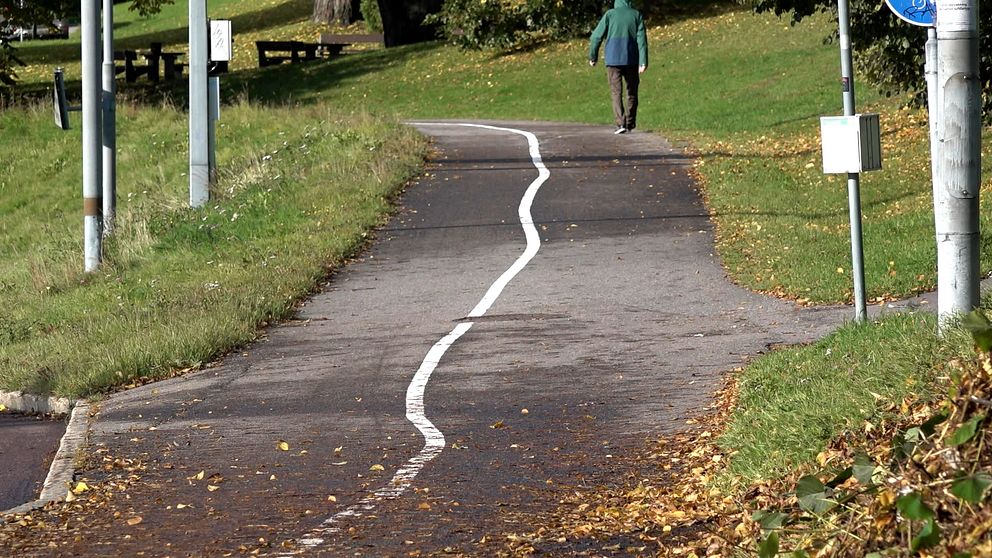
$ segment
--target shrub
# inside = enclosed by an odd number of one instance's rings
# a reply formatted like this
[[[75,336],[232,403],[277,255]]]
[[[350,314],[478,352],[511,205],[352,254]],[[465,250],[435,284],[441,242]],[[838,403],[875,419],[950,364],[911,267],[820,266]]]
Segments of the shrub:
[[[574,0],[567,2],[560,0],[446,0],[441,12],[430,17],[431,22],[440,25],[446,37],[463,47],[474,49],[511,49],[551,40],[560,40],[591,32],[606,7],[602,0]]]
[[[360,5],[360,11],[369,32],[382,33],[383,29],[382,21],[377,0],[361,0]]]

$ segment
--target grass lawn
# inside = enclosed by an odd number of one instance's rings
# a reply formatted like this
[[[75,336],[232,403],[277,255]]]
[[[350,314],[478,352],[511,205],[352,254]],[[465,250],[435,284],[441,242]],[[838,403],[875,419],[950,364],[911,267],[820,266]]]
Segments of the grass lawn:
[[[307,21],[310,5],[305,1],[221,0],[210,3],[211,17],[232,17],[236,36],[233,72],[222,79],[225,104],[219,140],[223,173],[217,202],[200,212],[184,209],[185,125],[183,88],[154,90],[142,85],[121,87],[121,234],[108,247],[106,270],[87,278],[80,274],[78,132],[56,133],[44,106],[27,103],[0,113],[4,137],[19,140],[0,142],[0,167],[14,170],[0,178],[0,251],[0,387],[79,396],[194,365],[252,337],[258,324],[284,315],[327,269],[361,244],[363,231],[378,222],[396,185],[417,168],[424,144],[395,122],[405,118],[486,118],[611,123],[603,68],[588,68],[583,40],[506,54],[466,52],[438,43],[366,51],[326,61],[258,69],[254,46],[256,39],[313,39],[320,29]],[[733,280],[750,288],[813,303],[847,302],[852,298],[846,180],[820,172],[818,116],[841,113],[838,49],[823,42],[835,24],[823,16],[793,27],[784,20],[733,9],[726,5],[653,23],[650,29],[651,66],[643,78],[639,128],[665,135],[699,155],[696,169],[718,229],[718,250]],[[741,413],[724,440],[729,447],[752,448],[737,455],[734,471],[748,478],[770,474],[809,456],[838,430],[872,416],[875,394],[893,401],[927,383],[931,365],[948,350],[932,336],[933,323],[908,316],[869,327],[850,327],[814,346],[777,353],[750,366],[742,383]],[[864,175],[862,184],[867,288],[871,300],[901,297],[935,286],[935,254],[925,115],[859,85],[859,110],[882,114],[884,170]],[[118,5],[118,46],[142,49],[154,40],[166,43],[166,50],[183,50],[186,36],[184,4],[148,20],[127,13]],[[66,66],[69,85],[78,86],[78,40],[29,44],[22,49],[24,91],[39,93],[55,65]],[[984,180],[983,227],[988,227],[990,183]],[[196,329],[172,319],[182,311],[195,314]],[[982,270],[992,270],[992,249],[984,245]],[[768,437],[761,444],[752,436],[757,424]]]
[[[818,116],[841,113],[838,48],[823,41],[836,24],[821,16],[794,27],[774,16],[756,16],[717,2],[717,6],[656,23],[648,30],[652,53],[650,69],[643,77],[640,126],[687,145],[700,156],[697,168],[719,231],[718,249],[734,281],[750,288],[813,303],[848,302],[852,297],[846,180],[821,174]],[[310,5],[300,1],[222,0],[211,5],[210,17],[231,17],[235,25],[235,61],[222,86],[227,103],[244,99],[278,105],[327,103],[344,113],[369,112],[403,118],[476,118],[555,120],[609,124],[610,118],[604,71],[585,64],[586,41],[578,40],[505,55],[463,51],[438,43],[369,51],[323,62],[258,69],[255,39],[314,39],[321,28],[307,21]],[[884,170],[863,175],[862,192],[866,278],[869,300],[880,301],[934,288],[936,270],[925,114],[903,108],[903,99],[885,99],[858,83],[859,111],[882,114]],[[184,6],[172,5],[160,16],[141,19],[118,5],[118,45],[144,49],[151,40],[164,41],[168,50],[184,50],[186,37]],[[29,65],[21,73],[28,91],[45,83],[54,65],[65,65],[71,86],[78,83],[78,43],[71,40],[31,44],[21,53]],[[122,88],[125,95],[142,98],[163,93],[142,85]],[[991,249],[983,249],[982,271],[992,271]],[[183,104],[182,83],[165,92]],[[984,196],[982,215],[990,215],[989,198]]]
[[[254,338],[259,325],[291,314],[296,300],[310,292],[325,274],[364,244],[368,230],[381,222],[399,185],[419,169],[427,144],[410,129],[363,114],[344,117],[321,104],[295,109],[252,106],[246,103],[227,107],[218,133],[220,177],[209,205],[199,210],[187,209],[186,115],[172,107],[120,106],[119,225],[115,237],[105,244],[104,263],[99,273],[82,274],[78,181],[80,132],[63,134],[51,126],[47,108],[0,112],[0,128],[12,131],[21,141],[0,143],[0,166],[9,169],[0,182],[0,327],[0,389],[83,397],[199,364]]]

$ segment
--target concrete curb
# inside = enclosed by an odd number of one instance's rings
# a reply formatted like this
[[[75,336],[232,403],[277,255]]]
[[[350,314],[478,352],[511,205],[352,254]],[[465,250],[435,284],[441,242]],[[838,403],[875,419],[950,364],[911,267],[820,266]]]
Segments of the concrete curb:
[[[40,396],[19,392],[12,392],[0,391],[0,405],[4,405],[9,410],[23,413],[36,414],[50,414],[60,416],[68,415],[74,406],[74,401],[64,398]]]
[[[0,511],[0,515],[9,514],[27,513],[40,508],[50,502],[57,501],[64,499],[70,488],[75,474],[75,463],[78,451],[85,445],[88,434],[88,420],[90,408],[90,404],[79,400],[73,407],[69,421],[58,450],[47,475],[41,494],[37,500],[4,511]]]

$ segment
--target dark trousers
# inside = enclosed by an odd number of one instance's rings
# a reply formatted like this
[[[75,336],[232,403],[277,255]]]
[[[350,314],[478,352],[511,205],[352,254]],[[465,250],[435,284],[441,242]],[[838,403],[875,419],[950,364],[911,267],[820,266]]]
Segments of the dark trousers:
[[[628,66],[607,66],[607,73],[612,97],[613,109],[617,126],[633,130],[636,126],[636,118],[638,102],[639,70],[635,64]],[[623,85],[624,81],[626,85],[626,111],[624,103]]]

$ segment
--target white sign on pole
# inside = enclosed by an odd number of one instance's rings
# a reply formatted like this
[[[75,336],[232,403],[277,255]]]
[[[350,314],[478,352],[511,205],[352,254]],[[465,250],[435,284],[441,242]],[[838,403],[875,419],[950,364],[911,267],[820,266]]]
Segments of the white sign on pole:
[[[940,32],[972,32],[977,31],[977,2],[974,0],[970,1],[954,0],[941,0],[937,6],[937,27]]]
[[[212,62],[229,62],[232,58],[232,29],[230,20],[210,20],[210,58]]]

